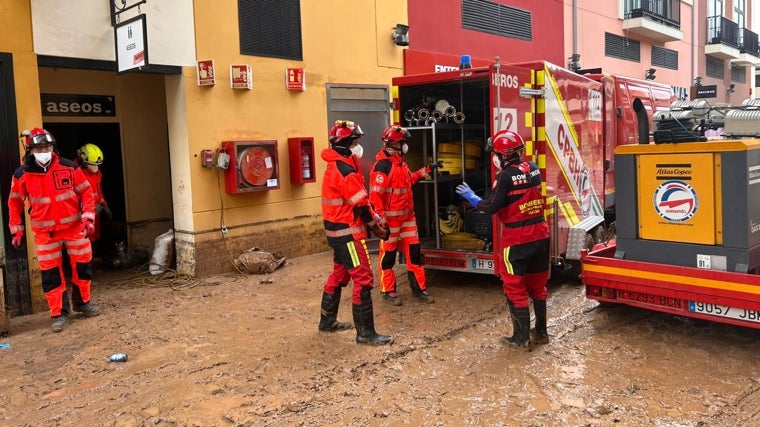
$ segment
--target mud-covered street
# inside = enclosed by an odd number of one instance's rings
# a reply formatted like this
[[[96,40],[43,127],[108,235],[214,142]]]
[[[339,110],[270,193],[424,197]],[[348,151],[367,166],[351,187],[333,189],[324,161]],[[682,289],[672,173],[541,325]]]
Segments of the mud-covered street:
[[[321,334],[317,330],[322,285],[330,270],[331,252],[291,259],[271,275],[224,275],[196,281],[162,280],[128,271],[98,272],[93,296],[104,312],[96,318],[72,317],[63,333],[52,333],[46,313],[13,318],[10,335],[0,340],[10,348],[0,349],[0,426],[315,426],[320,425],[351,426],[743,426],[760,424],[759,331],[674,317],[627,307],[601,308],[585,299],[582,285],[554,283],[550,286],[549,326],[552,342],[527,353],[502,345],[499,338],[511,331],[504,298],[495,277],[429,271],[430,290],[438,302],[424,305],[411,298],[404,274],[399,289],[404,302],[400,307],[387,306],[373,290],[377,331],[395,336],[393,345],[377,347],[355,345],[355,330]],[[351,322],[349,292],[344,294],[338,319]],[[127,363],[108,363],[109,354],[127,352]]]

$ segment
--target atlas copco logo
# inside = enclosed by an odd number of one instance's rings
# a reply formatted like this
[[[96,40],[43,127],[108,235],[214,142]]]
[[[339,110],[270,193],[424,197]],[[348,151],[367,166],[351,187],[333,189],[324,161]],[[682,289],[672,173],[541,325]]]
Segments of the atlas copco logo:
[[[654,193],[654,205],[655,209],[662,218],[671,222],[683,222],[692,218],[695,214],[698,208],[698,198],[696,192],[693,187],[683,181],[675,180],[671,180],[665,182],[658,186]]]

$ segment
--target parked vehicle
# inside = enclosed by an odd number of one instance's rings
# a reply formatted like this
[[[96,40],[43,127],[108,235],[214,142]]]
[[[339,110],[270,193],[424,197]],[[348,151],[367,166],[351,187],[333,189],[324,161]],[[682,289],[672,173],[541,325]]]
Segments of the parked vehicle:
[[[624,304],[673,314],[760,329],[760,190],[760,102],[748,100],[738,107],[713,107],[703,100],[674,103],[671,111],[654,113],[657,129],[653,134],[656,144],[618,146],[615,151],[617,190],[617,239],[599,245],[591,252],[582,254],[582,282],[586,285],[586,297],[608,304]]]
[[[496,171],[487,144],[489,137],[500,130],[508,129],[519,133],[527,143],[527,154],[540,166],[545,184],[546,214],[551,228],[553,265],[562,271],[579,270],[581,250],[604,238],[606,227],[614,218],[615,197],[613,149],[619,144],[636,144],[649,138],[648,132],[642,132],[637,122],[650,120],[654,111],[668,108],[674,100],[670,86],[650,81],[607,74],[599,70],[583,75],[544,61],[502,65],[498,60],[489,66],[393,78],[394,122],[408,127],[414,139],[405,158],[412,168],[437,160],[445,163],[432,180],[421,183],[422,188],[415,191],[415,205],[426,268],[493,274],[494,261],[493,244],[494,229],[502,225],[465,205],[453,189],[464,180],[482,197],[489,193]]]

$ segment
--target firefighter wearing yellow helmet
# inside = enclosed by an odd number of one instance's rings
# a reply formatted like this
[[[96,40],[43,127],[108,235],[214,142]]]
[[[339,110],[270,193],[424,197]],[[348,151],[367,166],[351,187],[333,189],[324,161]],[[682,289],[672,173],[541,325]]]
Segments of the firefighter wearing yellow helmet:
[[[95,231],[89,238],[94,242],[99,239],[101,235],[100,230],[100,212],[106,216],[106,220],[112,219],[112,213],[105,199],[102,188],[102,172],[99,167],[103,162],[104,158],[102,150],[96,145],[91,143],[87,143],[79,148],[77,152],[78,156],[78,161],[83,171],[86,178],[90,183],[95,201],[95,209],[97,214],[95,220]]]

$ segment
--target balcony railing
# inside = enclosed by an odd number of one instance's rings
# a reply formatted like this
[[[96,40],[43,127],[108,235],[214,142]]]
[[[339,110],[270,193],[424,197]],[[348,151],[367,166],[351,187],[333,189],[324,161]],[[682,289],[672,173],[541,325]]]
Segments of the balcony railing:
[[[760,58],[760,46],[758,46],[758,35],[746,28],[740,28],[739,31],[739,45],[741,53],[746,53]]]
[[[738,48],[740,47],[738,37],[739,39],[739,31],[738,24],[722,16],[713,16],[707,18],[707,44],[723,44]]]
[[[680,28],[680,6],[681,0],[625,0],[625,16],[632,18],[646,17],[662,23],[676,28]]]

